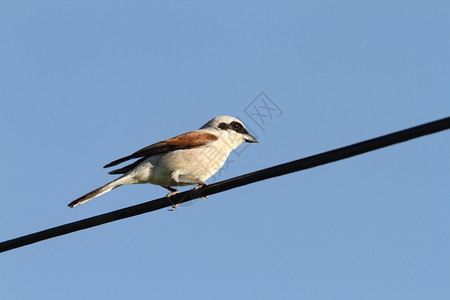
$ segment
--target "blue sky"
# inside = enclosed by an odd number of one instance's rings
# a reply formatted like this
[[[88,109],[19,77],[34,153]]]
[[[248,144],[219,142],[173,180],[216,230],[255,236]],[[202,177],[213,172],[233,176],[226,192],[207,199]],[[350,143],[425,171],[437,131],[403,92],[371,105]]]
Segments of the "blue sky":
[[[52,1],[4,1],[0,4],[1,160],[0,237],[1,241],[160,197],[167,191],[152,185],[124,186],[73,210],[66,206],[71,200],[112,179],[101,166],[149,144],[197,128],[216,115],[231,115],[241,118],[261,141],[230,156],[229,166],[218,174],[217,181],[445,117],[450,116],[450,26],[448,1],[318,1],[248,2]],[[450,276],[449,132],[443,132],[339,162],[243,187],[185,204],[172,213],[165,209],[27,246],[0,255],[0,299],[105,299],[142,298],[169,299],[448,299]],[[275,110],[262,126],[250,118],[252,108],[262,106],[261,91]]]

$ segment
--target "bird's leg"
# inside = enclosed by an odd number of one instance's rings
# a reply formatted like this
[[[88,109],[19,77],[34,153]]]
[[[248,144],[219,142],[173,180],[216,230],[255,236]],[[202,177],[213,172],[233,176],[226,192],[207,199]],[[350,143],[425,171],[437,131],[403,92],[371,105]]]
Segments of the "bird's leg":
[[[196,190],[208,185],[208,184],[202,181],[201,182],[200,181],[196,187],[194,187],[194,190]],[[208,197],[208,195],[204,196],[203,195],[202,199],[207,199]]]
[[[165,186],[163,187],[170,191],[171,192],[167,194],[166,197],[168,197],[168,198],[178,193],[179,193],[178,190],[175,189],[169,186]]]
[[[173,211],[178,207],[179,203],[175,204],[174,205],[170,199],[170,197],[171,197],[176,194],[179,193],[178,190],[175,189],[169,186],[165,186],[163,187],[167,189],[171,192],[166,195],[166,196],[169,201],[172,205],[172,209],[169,209],[169,211]]]

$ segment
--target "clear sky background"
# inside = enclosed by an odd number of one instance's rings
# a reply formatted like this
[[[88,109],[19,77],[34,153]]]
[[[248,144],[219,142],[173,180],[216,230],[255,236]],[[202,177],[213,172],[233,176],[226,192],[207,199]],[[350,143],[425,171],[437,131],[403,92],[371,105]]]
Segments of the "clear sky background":
[[[213,182],[336,148],[450,115],[450,5],[448,1],[235,1],[213,2],[180,1],[168,3],[145,1],[2,1],[0,5],[0,134],[1,142],[0,237],[1,241],[161,197],[168,191],[153,185],[125,186],[72,210],[66,206],[70,201],[112,179],[101,166],[152,143],[199,127],[216,115],[231,115],[241,118],[261,141],[231,155],[229,164]],[[166,209],[71,234],[0,254],[0,299],[426,299],[450,299],[450,132],[443,132],[339,162],[235,189],[184,205],[172,213]],[[249,117],[264,101],[274,109],[263,121]],[[256,98],[263,91],[268,98]]]

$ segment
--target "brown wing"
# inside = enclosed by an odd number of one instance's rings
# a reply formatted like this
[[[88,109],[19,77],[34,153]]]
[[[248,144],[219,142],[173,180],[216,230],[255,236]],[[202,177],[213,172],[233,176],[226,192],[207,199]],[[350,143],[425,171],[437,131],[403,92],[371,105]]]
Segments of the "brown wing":
[[[212,134],[200,131],[193,131],[180,135],[164,141],[161,141],[143,148],[130,155],[116,160],[104,166],[106,168],[116,165],[128,160],[136,158],[144,157],[148,157],[153,155],[165,153],[169,151],[177,150],[182,149],[188,149],[198,147],[214,141],[218,140],[218,137]],[[116,170],[121,171],[122,169]]]

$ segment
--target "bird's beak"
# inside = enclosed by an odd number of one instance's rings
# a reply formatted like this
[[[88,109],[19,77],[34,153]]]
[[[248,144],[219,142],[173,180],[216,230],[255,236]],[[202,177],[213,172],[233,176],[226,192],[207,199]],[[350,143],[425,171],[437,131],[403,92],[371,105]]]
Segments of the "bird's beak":
[[[244,138],[245,142],[252,143],[259,143],[259,141],[253,136],[248,133],[246,134],[244,134]]]

